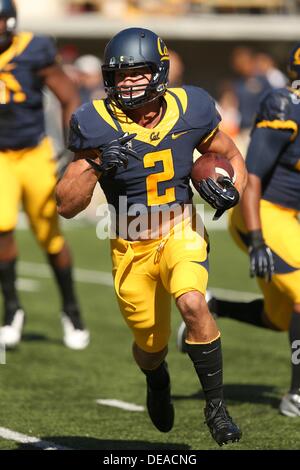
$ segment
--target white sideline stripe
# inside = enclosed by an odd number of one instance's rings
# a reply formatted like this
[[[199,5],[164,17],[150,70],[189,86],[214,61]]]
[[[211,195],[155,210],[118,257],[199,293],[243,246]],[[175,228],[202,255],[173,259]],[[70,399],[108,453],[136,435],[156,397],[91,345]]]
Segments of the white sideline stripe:
[[[209,287],[209,291],[211,290],[213,294],[214,294],[218,297],[224,298],[224,300],[233,300],[250,301],[255,299],[262,298],[261,294],[259,293],[251,292],[239,291],[227,289],[211,287]]]
[[[209,210],[205,210],[204,215],[204,222],[207,230],[211,231],[215,231],[226,230],[228,225],[227,221],[228,219],[227,212],[217,221],[213,221],[213,216],[215,212]],[[80,219],[70,221],[70,220],[65,221],[64,219],[60,219],[63,225],[63,231],[70,230],[75,227],[82,226],[87,226],[91,223],[86,224]],[[19,218],[17,228],[19,230],[25,230],[23,231],[29,230],[29,227],[26,215],[22,211],[19,215]],[[95,218],[95,231],[96,227],[97,218]]]
[[[17,442],[25,444],[29,444],[40,449],[45,450],[73,450],[70,448],[58,445],[52,442],[46,441],[32,436],[28,436],[24,434],[19,433],[6,428],[0,427],[0,435],[3,439]]]
[[[143,406],[130,403],[115,399],[97,399],[96,402],[97,404],[107,406],[114,407],[129,411],[134,411],[141,412],[145,410]]]
[[[74,272],[76,280],[80,282],[100,285],[113,286],[113,281],[111,273],[101,271],[97,271],[75,268]],[[43,278],[52,278],[53,276],[48,265],[44,263],[20,262],[19,265],[19,272],[23,275],[29,275],[34,277]]]
[[[113,281],[112,276],[109,272],[92,270],[82,269],[75,268],[75,279],[79,282],[91,284],[102,285],[113,287]],[[20,262],[19,265],[19,271],[24,275],[29,275],[41,278],[52,278],[52,274],[48,265],[44,263]],[[209,289],[218,296],[224,297],[225,299],[230,298],[234,298],[237,300],[251,300],[262,296],[260,294],[253,292],[242,291],[226,289],[209,286]]]
[[[38,281],[31,279],[19,278],[17,281],[17,288],[22,291],[32,292],[36,292],[38,291],[40,287],[40,283]]]

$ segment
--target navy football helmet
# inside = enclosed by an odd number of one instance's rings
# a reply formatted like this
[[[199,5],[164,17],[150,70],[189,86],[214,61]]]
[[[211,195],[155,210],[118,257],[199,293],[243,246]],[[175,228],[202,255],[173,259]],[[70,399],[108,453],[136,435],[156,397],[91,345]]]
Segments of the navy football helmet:
[[[4,31],[0,33],[0,49],[5,49],[10,45],[16,26],[17,20],[16,22],[17,14],[15,4],[13,0],[0,0],[0,18],[4,18],[6,21],[6,27]]]
[[[295,80],[300,79],[300,43],[297,43],[293,48],[290,54],[290,55],[287,68],[289,77],[291,80]]]
[[[130,28],[122,31],[112,38],[105,48],[104,57],[104,63],[102,67],[103,78],[105,87],[108,97],[122,108],[129,109],[134,109],[155,100],[165,93],[167,85],[169,68],[169,55],[168,50],[165,44],[156,34],[149,30],[141,28]],[[116,86],[115,79],[116,71],[121,69],[128,70],[143,68],[148,66],[152,75],[150,82],[146,85],[122,86],[122,89]],[[142,92],[135,96],[137,90]]]

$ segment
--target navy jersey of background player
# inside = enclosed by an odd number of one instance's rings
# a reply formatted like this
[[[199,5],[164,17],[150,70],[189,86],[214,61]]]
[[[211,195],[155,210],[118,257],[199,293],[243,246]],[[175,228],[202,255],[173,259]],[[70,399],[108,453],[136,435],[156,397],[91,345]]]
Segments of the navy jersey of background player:
[[[256,129],[261,133],[256,139],[253,133],[253,143],[250,144],[246,161],[248,171],[259,176],[262,180],[262,198],[285,207],[300,210],[300,135],[299,131],[300,125],[300,100],[299,91],[287,88],[275,90],[267,94],[261,104],[256,119],[254,133]],[[268,144],[270,148],[270,152],[264,152],[263,159],[261,153],[262,138],[268,139]],[[277,136],[279,145],[272,153],[272,147],[276,145]]]
[[[193,162],[193,153],[196,146],[207,138],[217,127],[221,118],[216,110],[214,101],[204,90],[190,85],[180,88],[169,89],[164,96],[167,105],[165,113],[161,121],[155,128],[149,129],[138,125],[131,120],[118,108],[104,100],[98,100],[81,106],[71,118],[70,149],[74,151],[91,148],[96,148],[126,133],[137,133],[136,137],[132,141],[132,148],[138,153],[140,160],[134,158],[130,159],[127,169],[120,167],[112,170],[107,174],[101,176],[100,181],[108,202],[118,210],[118,196],[127,196],[127,211],[134,204],[142,204],[150,208],[177,203],[186,203],[192,198],[192,192],[188,182]]]
[[[43,81],[38,74],[39,70],[51,65],[55,62],[56,50],[51,39],[46,37],[35,37],[32,33],[22,32],[14,35],[12,45],[0,55],[0,149],[18,149],[36,146],[44,135],[45,131],[43,108],[43,96],[42,91],[43,85]]]

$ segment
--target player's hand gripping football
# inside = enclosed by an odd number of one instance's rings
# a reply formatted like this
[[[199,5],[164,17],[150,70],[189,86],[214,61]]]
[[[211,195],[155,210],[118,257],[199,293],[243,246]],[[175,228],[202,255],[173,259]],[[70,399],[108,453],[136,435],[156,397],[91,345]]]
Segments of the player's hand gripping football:
[[[131,141],[137,134],[131,134],[113,140],[107,144],[104,145],[98,148],[101,152],[101,162],[100,164],[96,162],[90,158],[86,158],[86,161],[98,172],[104,173],[113,168],[124,166],[126,169],[130,157],[134,158],[139,159],[137,153],[128,146],[129,141]]]
[[[264,278],[268,282],[270,282],[274,271],[274,265],[273,256],[271,250],[265,243],[261,230],[254,230],[249,232],[248,231],[249,243],[250,271],[250,276],[253,277],[258,276],[256,277]]]
[[[235,187],[232,181],[229,177],[223,176],[218,178],[217,182],[210,177],[199,182],[198,190],[202,198],[210,204],[217,211],[212,219],[216,220],[228,209],[236,205],[239,201],[239,192]]]

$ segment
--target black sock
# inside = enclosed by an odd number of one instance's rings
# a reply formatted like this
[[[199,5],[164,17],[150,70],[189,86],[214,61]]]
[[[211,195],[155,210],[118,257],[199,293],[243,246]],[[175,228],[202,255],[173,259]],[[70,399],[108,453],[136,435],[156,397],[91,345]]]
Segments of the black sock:
[[[223,373],[222,358],[221,339],[219,338],[208,344],[192,344],[186,343],[186,349],[192,361],[197,374],[203,389],[206,400],[223,399]]]
[[[56,280],[59,287],[62,298],[63,305],[62,308],[63,312],[70,318],[75,328],[82,330],[84,329],[84,325],[83,321],[81,317],[80,309],[75,293],[74,289],[74,285],[72,275],[72,270],[71,266],[64,268],[59,268],[54,264],[50,257],[50,264],[52,268],[55,275]]]
[[[250,302],[236,302],[217,299],[213,298],[209,304],[212,312],[216,313],[216,315],[220,317],[224,317],[233,319],[260,327],[269,328],[265,324],[263,320],[264,302],[261,298]]]
[[[71,266],[63,268],[57,267],[50,259],[50,263],[52,268],[62,297],[63,305],[63,311],[70,310],[79,310],[78,304],[74,290],[74,285],[72,275],[72,270]]]
[[[16,288],[16,268],[15,270],[16,263],[16,259],[8,261],[0,261],[0,282],[3,294],[4,300],[4,308],[6,313],[14,313],[19,307],[20,309],[20,304]]]
[[[293,312],[291,319],[289,330],[289,339],[290,341],[292,358],[291,362],[292,372],[290,392],[299,394],[300,390],[300,368],[299,353],[296,352],[299,350],[300,332],[300,314]],[[293,345],[294,342],[296,342],[294,346]]]
[[[164,389],[169,385],[170,381],[170,379],[168,371],[168,367],[166,361],[163,361],[156,369],[152,370],[141,369],[142,371],[146,376],[147,383],[151,389],[156,390],[160,390]]]

